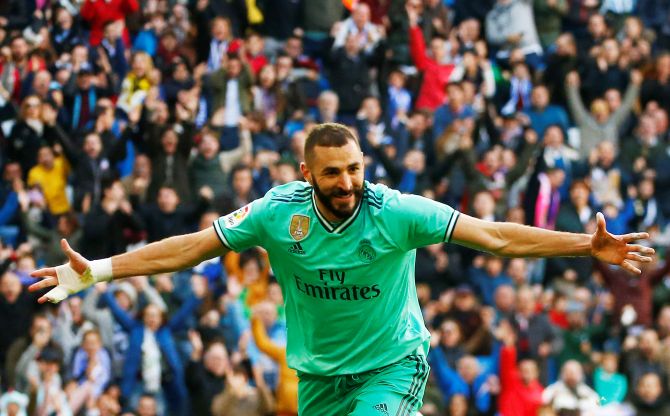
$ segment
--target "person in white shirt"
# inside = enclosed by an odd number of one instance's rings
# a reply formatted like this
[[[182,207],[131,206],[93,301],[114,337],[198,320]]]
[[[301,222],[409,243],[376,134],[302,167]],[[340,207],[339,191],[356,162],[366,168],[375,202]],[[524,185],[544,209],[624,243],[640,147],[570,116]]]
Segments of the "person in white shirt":
[[[583,369],[580,363],[574,360],[569,360],[563,366],[561,370],[561,379],[547,387],[544,391],[542,397],[543,403],[552,407],[555,411],[559,412],[562,410],[577,410],[583,413],[595,411],[599,405],[599,396],[594,390],[584,383],[584,378]]]

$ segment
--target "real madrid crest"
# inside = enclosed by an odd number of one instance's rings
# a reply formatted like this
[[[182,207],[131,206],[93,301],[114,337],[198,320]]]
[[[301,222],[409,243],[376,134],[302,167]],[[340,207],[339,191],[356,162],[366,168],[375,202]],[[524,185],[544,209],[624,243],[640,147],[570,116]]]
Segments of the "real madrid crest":
[[[299,241],[303,240],[309,234],[310,217],[304,215],[296,214],[292,216],[289,228],[289,232],[291,236],[294,240]]]
[[[370,241],[364,238],[359,244],[357,251],[360,260],[365,263],[372,263],[375,259],[377,254],[372,246]]]

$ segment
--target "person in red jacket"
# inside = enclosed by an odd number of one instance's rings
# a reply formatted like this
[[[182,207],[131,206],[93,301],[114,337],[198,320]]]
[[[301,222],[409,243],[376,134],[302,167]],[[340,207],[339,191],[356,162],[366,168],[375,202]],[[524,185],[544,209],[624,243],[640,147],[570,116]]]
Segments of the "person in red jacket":
[[[501,390],[499,398],[499,408],[501,416],[536,416],[542,404],[542,395],[544,388],[538,381],[539,372],[536,362],[530,359],[522,360],[517,366],[516,335],[512,326],[508,321],[503,320],[500,325],[498,334],[503,344],[500,354],[500,378]]]
[[[451,74],[455,66],[450,63],[443,63],[446,58],[445,40],[441,37],[435,37],[430,40],[430,49],[433,56],[427,57],[425,49],[425,42],[421,27],[418,24],[419,15],[417,10],[410,5],[406,7],[410,26],[409,33],[410,53],[414,64],[420,72],[423,72],[423,80],[415,105],[416,109],[428,109],[433,111],[446,102],[446,87],[449,82]]]
[[[107,22],[114,21],[125,20],[126,16],[139,10],[139,5],[137,0],[87,0],[82,6],[80,12],[81,17],[89,23],[91,31],[89,41],[91,46],[98,46],[101,42],[104,36],[104,27]],[[130,46],[130,39],[127,28],[124,25],[123,39],[126,46]]]

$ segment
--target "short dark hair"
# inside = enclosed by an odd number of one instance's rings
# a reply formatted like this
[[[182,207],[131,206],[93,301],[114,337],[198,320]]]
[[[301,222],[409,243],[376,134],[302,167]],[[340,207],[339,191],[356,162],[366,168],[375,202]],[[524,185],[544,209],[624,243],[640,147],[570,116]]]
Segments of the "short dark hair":
[[[359,141],[357,137],[347,126],[336,123],[324,123],[316,126],[311,130],[306,139],[305,144],[304,153],[306,162],[312,160],[315,146],[330,147],[341,147],[346,145],[349,141],[353,141],[360,150]]]
[[[249,165],[242,163],[238,163],[231,169],[230,176],[231,181],[238,172],[247,171],[252,171],[252,169]]]

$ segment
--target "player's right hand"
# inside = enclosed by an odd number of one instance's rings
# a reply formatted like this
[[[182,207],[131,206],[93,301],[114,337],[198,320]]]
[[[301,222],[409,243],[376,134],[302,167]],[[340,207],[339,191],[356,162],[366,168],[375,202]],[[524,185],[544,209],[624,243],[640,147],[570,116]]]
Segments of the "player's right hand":
[[[55,286],[54,288],[38,299],[39,304],[47,301],[57,303],[65,299],[69,295],[83,290],[94,284],[95,280],[91,274],[89,261],[80,254],[72,249],[65,239],[61,239],[61,247],[68,258],[68,263],[56,267],[42,268],[31,273],[32,277],[44,278],[42,280],[31,285],[28,289],[32,292]]]

